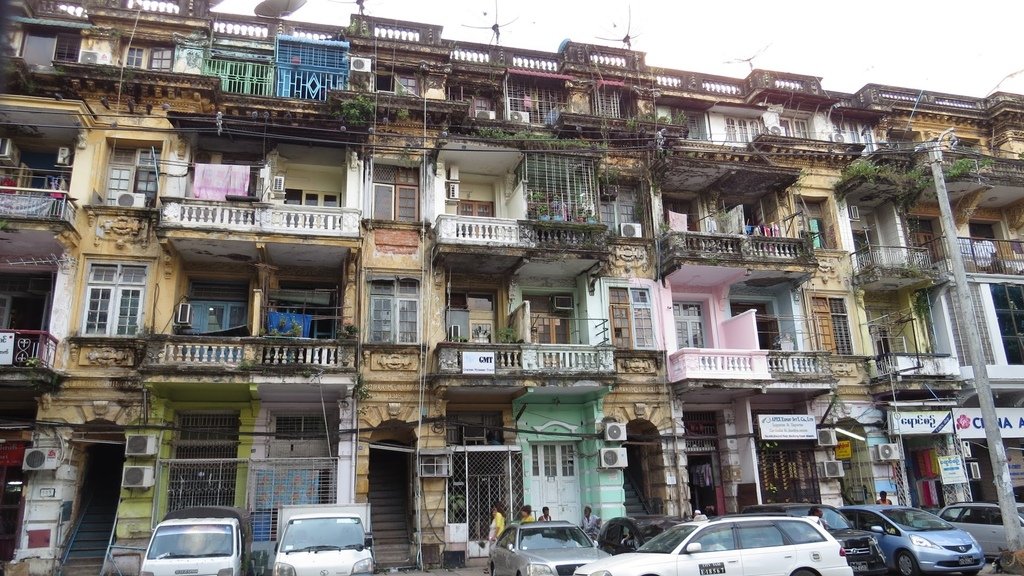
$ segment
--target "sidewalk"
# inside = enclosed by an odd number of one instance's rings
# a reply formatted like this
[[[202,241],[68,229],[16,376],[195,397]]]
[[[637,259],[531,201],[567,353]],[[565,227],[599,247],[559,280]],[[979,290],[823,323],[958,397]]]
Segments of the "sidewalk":
[[[435,568],[427,570],[385,570],[384,574],[394,574],[397,576],[485,576],[488,571],[487,564],[488,558],[472,558],[467,560],[464,568]]]

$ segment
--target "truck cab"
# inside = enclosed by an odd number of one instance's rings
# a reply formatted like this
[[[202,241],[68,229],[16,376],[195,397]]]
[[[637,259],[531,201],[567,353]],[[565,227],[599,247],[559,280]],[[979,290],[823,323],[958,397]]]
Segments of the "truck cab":
[[[341,512],[323,512],[290,515],[280,530],[272,576],[346,576],[373,573],[372,538],[365,532],[360,514]]]
[[[192,576],[248,576],[250,536],[247,513],[239,509],[224,507],[197,507],[173,511],[167,514],[153,532],[142,563],[140,576],[178,576],[185,574]]]

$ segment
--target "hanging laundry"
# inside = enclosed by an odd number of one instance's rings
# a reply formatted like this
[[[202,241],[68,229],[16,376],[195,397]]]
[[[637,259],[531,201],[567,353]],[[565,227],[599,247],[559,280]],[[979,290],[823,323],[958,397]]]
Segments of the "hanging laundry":
[[[199,199],[224,201],[227,195],[247,196],[248,192],[250,173],[250,167],[245,165],[209,164],[195,164],[195,176],[193,184],[193,197]]]

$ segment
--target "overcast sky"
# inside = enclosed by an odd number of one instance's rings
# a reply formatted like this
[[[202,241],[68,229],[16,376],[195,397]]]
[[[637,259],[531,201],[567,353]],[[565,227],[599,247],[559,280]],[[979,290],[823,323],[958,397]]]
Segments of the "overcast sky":
[[[869,82],[977,97],[988,95],[995,89],[1024,95],[1024,49],[1020,44],[1023,9],[1018,0],[924,1],[890,0],[860,0],[842,3],[823,0],[471,0],[363,0],[367,15],[442,25],[444,39],[493,43],[492,25],[499,24],[501,46],[556,52],[562,40],[618,46],[627,34],[632,38],[632,49],[645,52],[649,65],[742,78],[754,67],[821,77],[824,89],[853,93]],[[296,20],[348,24],[351,13],[359,9],[353,0],[310,0],[291,16]],[[258,0],[224,0],[215,10],[250,14]]]

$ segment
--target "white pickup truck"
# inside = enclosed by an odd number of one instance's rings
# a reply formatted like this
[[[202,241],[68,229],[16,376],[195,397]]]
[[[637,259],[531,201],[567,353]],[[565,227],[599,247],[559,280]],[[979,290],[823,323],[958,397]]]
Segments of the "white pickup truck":
[[[369,517],[367,505],[340,505],[315,507],[282,507],[279,512],[279,525],[273,576],[347,576],[373,573],[372,536],[365,528],[364,520]]]
[[[234,508],[209,506],[176,510],[167,514],[154,530],[141,566],[140,576],[246,576],[249,572],[249,554],[251,539],[248,516],[245,511]]]

